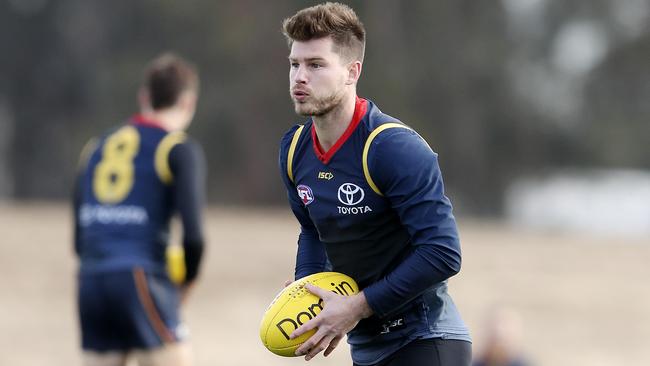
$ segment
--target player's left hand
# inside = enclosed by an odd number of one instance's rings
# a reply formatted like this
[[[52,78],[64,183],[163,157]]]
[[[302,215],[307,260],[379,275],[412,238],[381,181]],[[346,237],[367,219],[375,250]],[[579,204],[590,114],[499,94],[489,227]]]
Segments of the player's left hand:
[[[290,336],[293,339],[315,328],[318,328],[316,332],[296,350],[296,355],[300,356],[305,355],[305,360],[308,361],[324,350],[324,356],[328,356],[336,347],[342,338],[351,330],[355,327],[360,320],[371,315],[372,311],[367,302],[365,296],[362,292],[352,296],[343,296],[306,283],[305,288],[310,292],[323,300],[323,309],[318,315],[295,330]]]

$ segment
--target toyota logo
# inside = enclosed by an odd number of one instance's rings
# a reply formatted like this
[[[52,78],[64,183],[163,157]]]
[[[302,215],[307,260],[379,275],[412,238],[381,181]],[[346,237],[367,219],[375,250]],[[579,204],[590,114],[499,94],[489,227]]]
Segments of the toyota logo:
[[[365,193],[362,188],[352,183],[344,183],[339,187],[338,192],[338,198],[340,202],[348,206],[352,206],[357,204],[361,202],[364,198]]]

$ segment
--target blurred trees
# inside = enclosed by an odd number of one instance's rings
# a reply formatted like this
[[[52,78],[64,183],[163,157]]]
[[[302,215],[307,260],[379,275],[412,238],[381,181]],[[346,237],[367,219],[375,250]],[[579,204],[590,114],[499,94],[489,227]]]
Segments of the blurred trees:
[[[415,127],[439,153],[449,195],[460,210],[480,214],[500,213],[503,188],[515,177],[564,166],[620,166],[649,168],[650,136],[649,110],[650,82],[650,0],[590,1],[541,0],[486,2],[464,0],[399,2],[390,0],[377,0],[370,2],[350,1],[365,23],[368,33],[367,54],[358,94],[376,102],[382,110]],[[201,73],[201,95],[198,114],[189,132],[203,143],[209,160],[211,202],[231,204],[285,204],[277,167],[277,142],[284,131],[301,119],[294,115],[288,95],[287,48],[279,29],[283,18],[316,1],[201,1],[143,0],[139,1],[7,0],[0,2],[0,196],[22,199],[65,199],[70,192],[78,152],[89,137],[125,119],[136,110],[135,96],[145,64],[166,49],[175,51],[196,63]]]

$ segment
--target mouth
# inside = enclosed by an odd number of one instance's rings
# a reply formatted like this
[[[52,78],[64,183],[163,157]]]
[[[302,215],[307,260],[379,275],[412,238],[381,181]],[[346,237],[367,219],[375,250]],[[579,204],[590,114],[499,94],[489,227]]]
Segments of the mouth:
[[[309,95],[309,93],[303,90],[295,89],[291,92],[293,99],[299,102],[301,102],[305,100]]]

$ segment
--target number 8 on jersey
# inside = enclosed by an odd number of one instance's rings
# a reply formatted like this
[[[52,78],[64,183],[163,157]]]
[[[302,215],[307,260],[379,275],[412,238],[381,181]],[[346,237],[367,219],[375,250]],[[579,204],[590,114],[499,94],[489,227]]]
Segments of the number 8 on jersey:
[[[102,159],[97,165],[94,173],[93,184],[93,191],[98,201],[107,204],[113,204],[118,203],[124,200],[133,187],[134,177],[134,167],[133,160],[139,149],[140,137],[136,129],[132,126],[125,126],[117,131],[108,138],[102,150]]]

